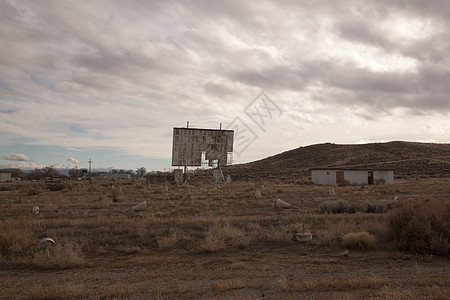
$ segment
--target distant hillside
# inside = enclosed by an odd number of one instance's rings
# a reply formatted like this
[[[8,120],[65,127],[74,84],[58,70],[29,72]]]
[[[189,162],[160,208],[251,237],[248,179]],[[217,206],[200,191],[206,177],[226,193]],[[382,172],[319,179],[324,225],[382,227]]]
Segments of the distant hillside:
[[[394,141],[385,143],[357,144],[345,145],[328,143],[312,145],[291,150],[260,160],[244,164],[235,165],[227,167],[227,173],[236,176],[243,176],[247,173],[250,178],[299,180],[310,175],[310,168],[323,167],[373,168],[383,168],[394,169],[395,178],[423,176],[438,177],[450,177],[450,144],[423,143]]]

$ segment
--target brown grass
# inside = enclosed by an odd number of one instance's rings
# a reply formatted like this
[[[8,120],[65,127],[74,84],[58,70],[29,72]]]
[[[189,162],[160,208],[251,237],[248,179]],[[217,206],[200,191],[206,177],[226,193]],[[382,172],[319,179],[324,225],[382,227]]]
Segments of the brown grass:
[[[200,249],[210,252],[214,252],[226,249],[228,247],[244,247],[250,245],[250,237],[246,235],[243,231],[231,225],[229,221],[223,223],[214,223],[206,233],[204,241],[200,245]]]
[[[158,247],[161,249],[173,249],[181,238],[179,233],[175,231],[174,231],[168,236],[163,237],[159,237],[155,240],[157,240]]]
[[[342,278],[331,280],[307,280],[303,282],[291,282],[289,288],[295,291],[318,290],[322,290],[333,289],[337,290],[358,289],[364,288],[373,289],[381,288],[389,283],[388,279],[386,277],[372,276],[366,277],[360,277]]]
[[[26,190],[25,194],[28,196],[33,196],[41,194],[41,190],[37,188],[30,188]]]
[[[440,272],[436,265],[442,262],[434,255],[415,256],[415,252],[445,255],[448,221],[446,198],[450,191],[445,179],[440,179],[441,184],[432,184],[433,195],[442,202],[418,206],[429,198],[429,181],[406,182],[393,185],[379,185],[362,188],[357,186],[335,187],[337,200],[331,202],[327,186],[288,184],[281,181],[265,182],[264,197],[254,198],[255,183],[240,182],[220,185],[201,183],[190,185],[144,186],[142,182],[117,186],[112,190],[109,182],[71,183],[72,187],[58,191],[50,191],[36,184],[28,186],[41,192],[30,197],[23,195],[28,187],[25,183],[20,188],[0,190],[0,276],[9,280],[0,297],[44,298],[45,291],[40,286],[47,286],[54,298],[179,298],[261,298],[263,294],[268,298],[310,297],[363,298],[369,294],[384,297],[411,292],[413,296],[438,298],[448,292],[448,280],[435,274]],[[305,199],[305,229],[312,234],[314,240],[305,244],[296,243],[294,237],[302,228],[300,211],[275,209],[272,204],[277,197],[277,190],[282,191],[283,199],[294,206],[301,207],[301,198]],[[441,232],[437,235],[430,235],[425,248],[435,250],[421,252],[415,247],[400,246],[402,241],[413,240],[406,234],[421,223],[429,232]],[[67,277],[67,273],[80,274],[72,287],[52,284],[50,279],[37,278],[30,280],[32,275],[48,278],[54,272]],[[36,251],[36,245],[41,235],[55,238],[56,245],[47,251]],[[412,268],[418,264],[427,274],[414,280],[405,278],[397,273],[392,278],[390,272],[420,273]],[[43,212],[38,216],[30,214],[30,208],[35,205],[43,209],[59,208],[59,213]],[[143,201],[148,201],[148,210],[140,212],[126,210]],[[321,207],[341,206],[346,207],[338,213],[321,213]],[[385,210],[396,194],[401,199],[388,214]],[[373,251],[343,251],[342,246],[349,249],[370,249],[376,237],[377,243]],[[97,281],[111,288],[93,288],[90,280]],[[35,284],[23,289],[20,276]],[[392,245],[411,252],[392,252]],[[392,289],[393,283],[400,283],[402,288]],[[168,196],[177,194],[178,198],[169,200]],[[351,212],[349,205],[357,208]]]
[[[375,236],[372,235],[367,232],[359,232],[357,233],[349,233],[343,236],[342,245],[347,248],[350,249],[372,249],[374,248],[376,244],[376,240]]]

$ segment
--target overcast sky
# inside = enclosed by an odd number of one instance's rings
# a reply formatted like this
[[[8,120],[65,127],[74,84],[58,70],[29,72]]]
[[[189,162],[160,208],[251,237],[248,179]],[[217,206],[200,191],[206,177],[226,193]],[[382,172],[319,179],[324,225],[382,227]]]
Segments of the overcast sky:
[[[343,143],[358,143],[397,140],[441,142],[450,142],[450,0],[299,1],[61,1],[4,1],[0,3],[0,167],[33,168],[47,166],[88,167],[87,160],[92,159],[94,168],[107,167],[134,169],[144,167],[148,170],[170,168],[173,127],[186,126],[204,128],[236,128],[234,163],[248,162],[302,146],[324,142]]]

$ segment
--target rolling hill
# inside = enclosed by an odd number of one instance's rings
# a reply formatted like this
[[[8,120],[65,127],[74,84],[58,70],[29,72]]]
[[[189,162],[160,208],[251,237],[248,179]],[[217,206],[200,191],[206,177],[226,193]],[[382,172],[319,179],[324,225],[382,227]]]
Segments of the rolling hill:
[[[252,179],[268,179],[297,180],[306,179],[310,174],[310,169],[318,167],[372,168],[382,168],[393,169],[396,178],[419,177],[450,177],[450,144],[425,143],[394,141],[385,143],[355,144],[338,144],[326,143],[307,146],[291,150],[260,160],[244,164],[233,165],[228,167],[226,173],[236,177],[243,177],[247,176]]]

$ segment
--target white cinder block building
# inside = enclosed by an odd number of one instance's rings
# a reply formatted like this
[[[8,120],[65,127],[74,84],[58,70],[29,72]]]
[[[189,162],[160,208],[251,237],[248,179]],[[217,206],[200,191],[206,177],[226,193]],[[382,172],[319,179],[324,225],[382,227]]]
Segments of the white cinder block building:
[[[0,173],[0,182],[8,182],[12,180],[11,175],[11,173]]]
[[[345,183],[363,185],[367,185],[376,184],[380,182],[387,184],[394,184],[394,174],[393,170],[385,169],[359,169],[337,168],[311,168],[312,176],[312,181],[314,184],[327,185],[343,184]]]

